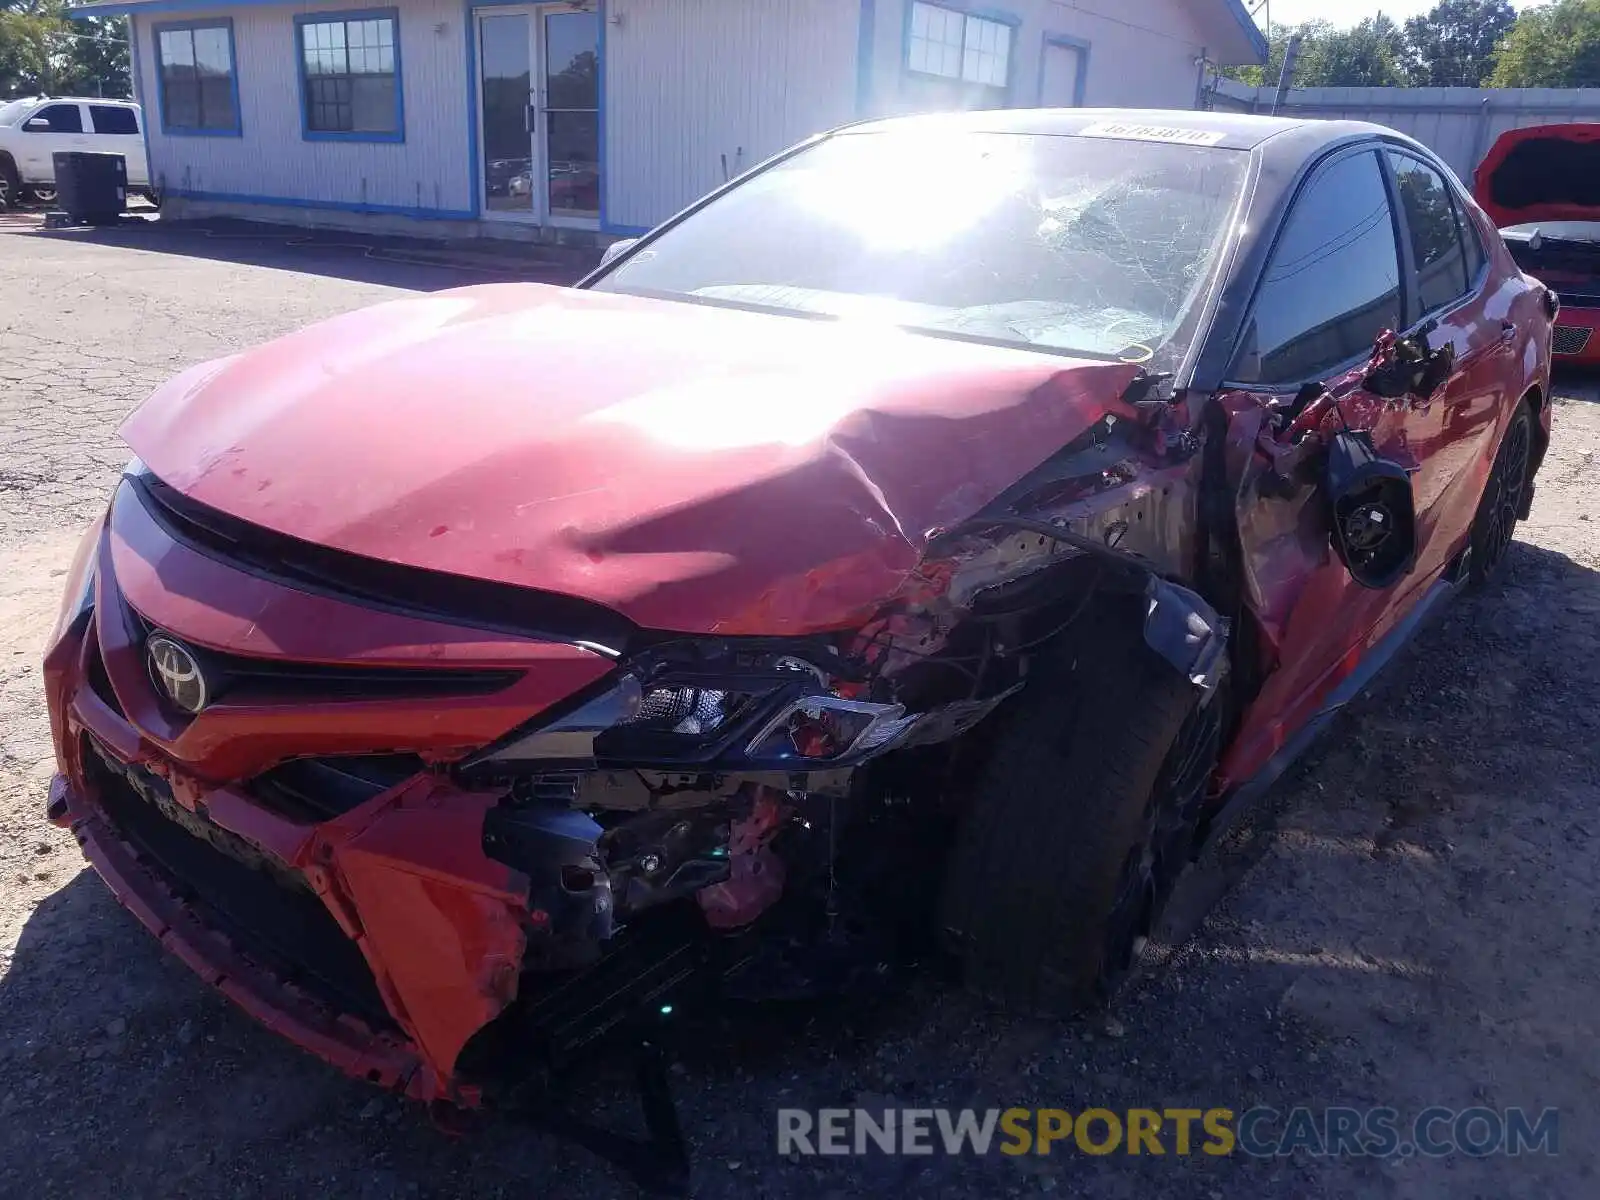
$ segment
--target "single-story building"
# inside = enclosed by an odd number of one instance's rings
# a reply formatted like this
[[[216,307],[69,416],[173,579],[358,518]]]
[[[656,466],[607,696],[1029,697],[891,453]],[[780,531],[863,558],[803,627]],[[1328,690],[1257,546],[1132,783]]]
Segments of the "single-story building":
[[[1264,61],[1266,42],[1239,0],[746,0],[560,0],[551,4],[489,0],[390,0],[352,9],[353,0],[87,0],[73,15],[129,15],[136,97],[143,103],[151,178],[178,215],[236,215],[324,224],[407,226],[416,221],[445,222],[436,232],[587,240],[642,231],[735,174],[810,134],[869,116],[952,108],[1095,105],[1195,108],[1205,65]]]

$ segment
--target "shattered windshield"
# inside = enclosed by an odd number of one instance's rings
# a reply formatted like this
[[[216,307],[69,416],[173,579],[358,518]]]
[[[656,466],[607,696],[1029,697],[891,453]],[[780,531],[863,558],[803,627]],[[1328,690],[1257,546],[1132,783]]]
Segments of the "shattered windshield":
[[[836,135],[767,169],[666,232],[592,285],[601,290],[909,327],[926,332],[1141,362],[1180,360],[1245,177],[1247,153],[1206,146],[1065,136],[951,131],[932,123],[902,130]]]

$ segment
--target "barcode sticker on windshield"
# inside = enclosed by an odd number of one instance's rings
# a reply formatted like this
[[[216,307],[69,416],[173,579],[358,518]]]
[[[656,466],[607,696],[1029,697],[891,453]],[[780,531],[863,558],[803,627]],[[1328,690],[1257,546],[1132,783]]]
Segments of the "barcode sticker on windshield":
[[[1111,121],[1093,124],[1080,131],[1079,136],[1178,143],[1205,146],[1215,146],[1222,142],[1227,135],[1222,131],[1199,129],[1191,129]]]

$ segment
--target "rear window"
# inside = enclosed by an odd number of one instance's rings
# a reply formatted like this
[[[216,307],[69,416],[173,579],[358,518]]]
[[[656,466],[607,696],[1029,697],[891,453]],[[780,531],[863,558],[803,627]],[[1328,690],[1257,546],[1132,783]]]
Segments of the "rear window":
[[[592,285],[603,290],[784,313],[879,323],[997,343],[1140,362],[1181,360],[1241,192],[1249,154],[1215,147],[1081,137],[950,131],[935,124],[903,130],[838,135],[803,150],[743,183],[656,238]]]
[[[1400,197],[1407,221],[1416,273],[1416,287],[1424,316],[1440,310],[1464,295],[1475,270],[1469,268],[1450,190],[1442,176],[1424,163],[1407,155],[1390,153],[1389,158],[1395,172]]]
[[[91,105],[90,110],[95,132],[102,135],[131,135],[139,132],[136,116],[132,109],[120,106],[106,105]]]

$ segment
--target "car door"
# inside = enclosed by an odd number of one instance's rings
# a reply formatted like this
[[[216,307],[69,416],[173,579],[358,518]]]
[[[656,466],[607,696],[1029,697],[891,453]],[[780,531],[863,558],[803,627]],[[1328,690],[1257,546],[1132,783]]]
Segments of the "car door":
[[[1425,573],[1417,569],[1382,591],[1359,586],[1331,549],[1325,491],[1317,466],[1283,474],[1277,454],[1293,448],[1286,415],[1319,387],[1331,393],[1350,428],[1368,432],[1378,453],[1411,469],[1426,456],[1434,415],[1415,415],[1406,402],[1386,400],[1365,389],[1366,370],[1379,334],[1406,329],[1413,306],[1403,223],[1398,216],[1383,146],[1372,143],[1340,151],[1317,167],[1296,192],[1259,282],[1221,401],[1230,418],[1229,440],[1243,587],[1257,691],[1223,765],[1223,776],[1236,781],[1253,777],[1322,708],[1336,687],[1356,670],[1366,651],[1414,601]],[[1420,554],[1437,556],[1430,544]]]
[[[44,104],[21,122],[19,169],[24,182],[54,184],[53,154],[58,151],[87,150],[90,146],[81,105],[71,102],[55,101]]]
[[[120,154],[125,158],[128,184],[134,187],[146,186],[148,177],[143,140],[139,123],[140,112],[132,106],[99,104],[90,103],[88,107],[92,125],[92,148],[97,151]]]
[[[1446,386],[1426,403],[1412,402],[1408,416],[1420,468],[1413,480],[1419,525],[1424,541],[1417,568],[1419,576],[1434,573],[1459,551],[1469,532],[1490,465],[1489,442],[1505,399],[1505,383],[1517,343],[1517,327],[1506,312],[1492,317],[1487,256],[1464,212],[1463,200],[1443,169],[1408,149],[1392,148],[1385,153],[1407,235],[1402,243],[1416,299],[1412,333],[1436,324],[1428,335],[1430,346],[1452,345],[1456,363]]]

